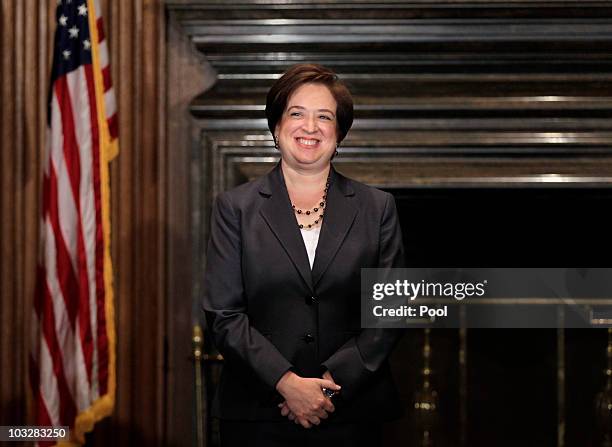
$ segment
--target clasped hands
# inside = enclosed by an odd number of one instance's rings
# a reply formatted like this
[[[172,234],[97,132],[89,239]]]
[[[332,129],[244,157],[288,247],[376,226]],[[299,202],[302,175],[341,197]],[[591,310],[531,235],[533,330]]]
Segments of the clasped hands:
[[[334,405],[329,397],[325,396],[322,389],[327,388],[334,391],[339,392],[341,387],[335,383],[329,371],[324,372],[322,379],[316,378],[304,378],[299,376],[291,371],[287,371],[281,378],[277,384],[276,388],[286,401],[278,405],[282,415],[306,428],[310,428],[314,425],[319,425],[322,419],[326,419],[329,413],[335,411]]]

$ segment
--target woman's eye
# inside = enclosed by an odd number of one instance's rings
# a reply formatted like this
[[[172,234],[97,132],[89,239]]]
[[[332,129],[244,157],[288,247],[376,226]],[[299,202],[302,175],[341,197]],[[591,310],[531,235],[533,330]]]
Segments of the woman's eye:
[[[320,118],[323,119],[327,120],[331,120],[331,118],[330,117],[325,115],[321,115]]]
[[[299,112],[293,112],[289,115],[292,116],[301,116],[301,113]]]

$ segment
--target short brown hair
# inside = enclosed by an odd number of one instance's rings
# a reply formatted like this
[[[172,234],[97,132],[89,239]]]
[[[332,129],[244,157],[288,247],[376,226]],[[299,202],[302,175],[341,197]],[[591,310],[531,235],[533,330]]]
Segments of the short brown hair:
[[[353,122],[353,99],[347,87],[339,78],[335,72],[328,68],[318,64],[297,64],[290,67],[272,86],[267,95],[265,110],[269,128],[273,136],[277,125],[281,118],[289,98],[294,91],[301,86],[308,83],[317,83],[325,85],[330,91],[337,104],[336,117],[338,140],[338,144],[345,138]]]

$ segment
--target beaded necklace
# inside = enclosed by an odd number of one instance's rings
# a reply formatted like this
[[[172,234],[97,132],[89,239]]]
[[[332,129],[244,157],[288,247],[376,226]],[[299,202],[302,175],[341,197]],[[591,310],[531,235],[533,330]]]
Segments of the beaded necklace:
[[[318,205],[312,208],[313,209],[303,210],[298,208],[292,203],[292,207],[296,214],[301,215],[303,214],[308,216],[312,215],[316,216],[318,212],[319,213],[317,218],[311,223],[306,225],[298,223],[298,226],[300,229],[307,228],[309,229],[318,224],[322,221],[324,214],[324,210],[326,206],[327,193],[329,188],[330,183],[331,171],[327,179],[322,198]]]

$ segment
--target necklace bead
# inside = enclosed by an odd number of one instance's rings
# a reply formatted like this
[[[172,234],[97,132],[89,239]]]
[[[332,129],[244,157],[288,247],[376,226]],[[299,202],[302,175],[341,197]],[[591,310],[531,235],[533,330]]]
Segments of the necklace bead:
[[[327,179],[321,200],[318,205],[310,210],[303,210],[296,207],[295,204],[291,204],[293,209],[296,214],[300,215],[304,214],[309,216],[314,213],[318,213],[320,209],[324,209],[326,206],[327,193],[330,185],[331,171]],[[298,227],[301,229],[305,228],[311,228],[315,225],[322,221],[324,213],[321,212],[318,218],[313,221],[315,222],[308,224],[302,224],[298,223]]]

